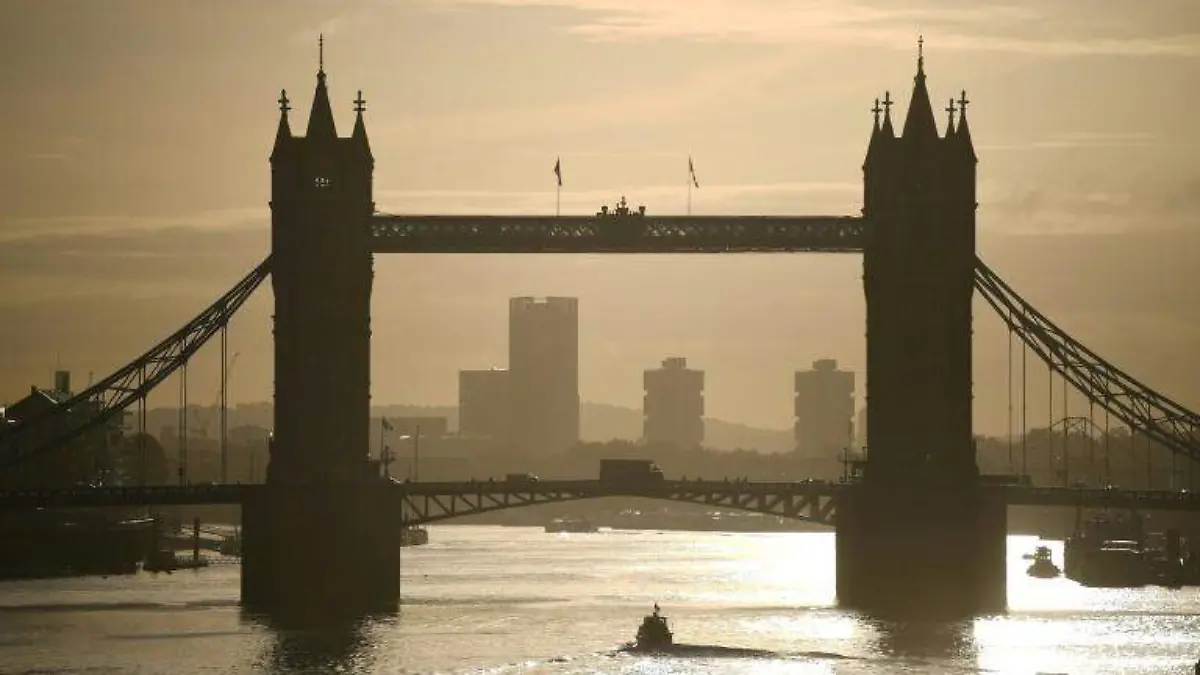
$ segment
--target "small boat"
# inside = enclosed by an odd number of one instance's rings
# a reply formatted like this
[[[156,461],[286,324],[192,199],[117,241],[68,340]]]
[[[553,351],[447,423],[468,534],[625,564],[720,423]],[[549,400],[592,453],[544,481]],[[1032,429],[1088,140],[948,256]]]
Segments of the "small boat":
[[[642,623],[637,632],[634,646],[640,650],[661,650],[673,646],[673,634],[669,627],[666,617],[661,615],[659,605],[655,602],[653,613],[645,616]]]
[[[651,653],[679,657],[709,658],[714,657],[746,657],[757,658],[777,656],[775,652],[765,650],[707,645],[676,643],[666,617],[662,615],[658,604],[654,603],[653,613],[645,616],[637,632],[635,641],[625,645],[620,651],[628,652]]]
[[[1034,560],[1027,570],[1027,574],[1032,577],[1039,578],[1056,578],[1061,574],[1061,570],[1053,561],[1050,549],[1046,546],[1038,546],[1035,551],[1032,558]]]
[[[593,533],[599,531],[599,527],[585,518],[557,518],[543,527],[546,533],[560,533],[564,532],[573,533]]]

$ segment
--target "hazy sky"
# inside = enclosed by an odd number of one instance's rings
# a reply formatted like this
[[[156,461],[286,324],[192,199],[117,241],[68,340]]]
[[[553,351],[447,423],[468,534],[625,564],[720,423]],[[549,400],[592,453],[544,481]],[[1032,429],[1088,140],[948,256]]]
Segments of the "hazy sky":
[[[363,89],[376,165],[376,199],[381,212],[554,212],[554,157],[562,156],[564,213],[589,213],[623,194],[652,213],[683,213],[687,156],[693,154],[701,187],[692,194],[694,213],[857,214],[872,100],[890,89],[903,117],[912,83],[917,34],[924,33],[929,84],[937,108],[965,87],[980,164],[979,253],[1022,294],[1090,347],[1184,404],[1200,408],[1200,305],[1195,300],[1200,219],[1200,119],[1195,111],[1200,70],[1200,5],[1193,0],[1022,0],[969,3],[927,0],[426,0],[244,2],[6,0],[0,25],[0,75],[4,104],[0,129],[0,400],[15,400],[34,383],[48,385],[56,361],[80,378],[108,373],[180,326],[269,252],[268,165],[280,87],[294,100],[293,129],[303,129],[315,79],[317,34],[326,35],[326,66],[341,133],[350,133],[354,92]],[[714,417],[774,427],[791,425],[791,371],[827,356],[861,372],[864,361],[864,309],[859,256],[798,255],[719,258],[384,256],[376,261],[373,394],[375,403],[454,403],[458,369],[505,365],[509,295],[577,295],[581,306],[581,394],[585,400],[640,406],[641,369],[678,354],[707,371],[707,410]],[[231,349],[242,353],[230,380],[234,401],[264,400],[271,394],[270,291],[264,287],[230,330]],[[976,315],[976,429],[1001,434],[1007,423],[1007,335],[981,300]],[[217,356],[209,348],[191,372],[193,403],[215,401]],[[1047,417],[1045,368],[1029,365],[1029,420],[1043,426]],[[151,403],[172,405],[178,388],[169,384]]]

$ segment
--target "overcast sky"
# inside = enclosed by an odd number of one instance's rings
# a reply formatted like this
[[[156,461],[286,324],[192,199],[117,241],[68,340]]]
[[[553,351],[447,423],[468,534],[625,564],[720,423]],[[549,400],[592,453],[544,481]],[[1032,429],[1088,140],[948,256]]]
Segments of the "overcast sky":
[[[564,213],[590,213],[623,195],[657,214],[684,212],[687,157],[693,155],[701,187],[692,194],[695,214],[857,214],[861,206],[861,171],[875,98],[890,90],[902,118],[912,87],[918,34],[923,34],[929,86],[943,126],[945,101],[966,88],[979,164],[979,253],[1042,311],[1100,354],[1193,409],[1200,406],[1200,305],[1195,300],[1200,194],[1200,123],[1194,110],[1200,73],[1200,5],[1193,0],[1021,0],[969,3],[927,0],[309,0],[305,2],[8,0],[0,26],[0,145],[0,401],[17,399],[34,383],[48,385],[56,362],[84,381],[129,361],[197,313],[269,253],[268,163],[281,87],[294,99],[293,129],[303,129],[315,79],[318,33],[326,35],[325,63],[340,133],[350,133],[354,93],[364,90],[381,212],[554,213],[554,157],[562,156]],[[640,407],[642,370],[674,354],[707,371],[707,411],[714,417],[779,428],[791,425],[791,372],[827,356],[858,372],[864,365],[864,310],[859,256],[799,255],[724,258],[387,256],[378,259],[374,303],[374,403],[455,403],[458,369],[505,365],[509,295],[575,295],[581,299],[581,396],[586,400]],[[270,289],[263,288],[230,330],[230,350],[242,352],[230,381],[233,401],[265,400],[271,393]],[[1007,336],[981,300],[976,313],[976,429],[1001,434],[1007,425]],[[192,402],[212,403],[217,390],[212,348],[192,368]],[[1045,368],[1029,367],[1030,426],[1062,413],[1047,410]],[[169,386],[151,402],[169,406],[178,388]]]

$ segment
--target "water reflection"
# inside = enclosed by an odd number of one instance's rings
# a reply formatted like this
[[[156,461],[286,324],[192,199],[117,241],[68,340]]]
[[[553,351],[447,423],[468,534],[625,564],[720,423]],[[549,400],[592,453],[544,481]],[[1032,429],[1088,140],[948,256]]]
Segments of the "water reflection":
[[[371,672],[376,664],[379,633],[396,620],[396,614],[371,614],[352,616],[306,616],[242,613],[242,621],[264,629],[270,634],[256,665],[268,673],[342,672],[349,673]]]
[[[874,633],[875,652],[884,657],[907,661],[952,661],[955,665],[969,669],[977,667],[978,647],[974,637],[974,621],[970,620],[950,622],[903,622],[868,618],[863,621]]]

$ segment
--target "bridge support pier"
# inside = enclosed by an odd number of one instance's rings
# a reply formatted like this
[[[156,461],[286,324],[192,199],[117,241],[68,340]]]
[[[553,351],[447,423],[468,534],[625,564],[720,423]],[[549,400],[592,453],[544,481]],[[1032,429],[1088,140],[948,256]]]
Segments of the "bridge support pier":
[[[1006,504],[986,498],[975,488],[930,487],[925,489],[891,488],[861,485],[852,487],[839,498],[836,531],[836,582],[839,605],[884,617],[923,618],[950,618],[1002,612],[1006,609]]]
[[[242,604],[249,612],[275,615],[329,617],[395,611],[399,604],[401,527],[398,516],[399,509],[384,485],[272,486],[248,496],[242,512],[243,531]]]

